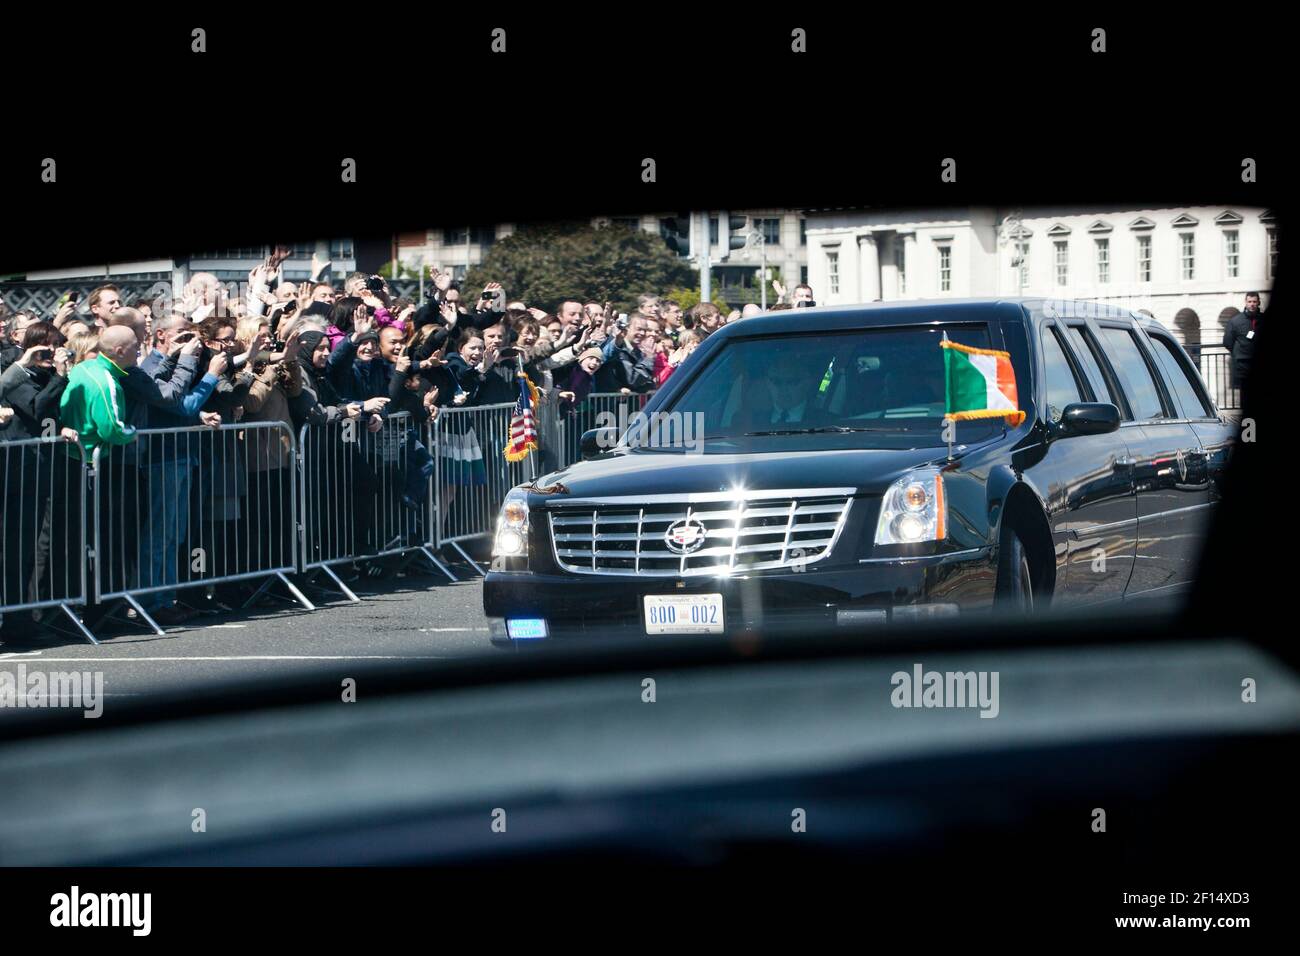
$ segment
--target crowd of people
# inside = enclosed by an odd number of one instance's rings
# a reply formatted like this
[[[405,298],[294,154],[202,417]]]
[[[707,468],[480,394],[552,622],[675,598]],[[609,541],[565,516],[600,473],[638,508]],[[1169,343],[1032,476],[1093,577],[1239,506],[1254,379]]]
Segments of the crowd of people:
[[[551,311],[508,298],[500,283],[490,282],[469,299],[450,275],[433,267],[423,303],[398,295],[382,277],[356,271],[335,285],[325,263],[307,281],[288,281],[282,267],[289,250],[280,247],[250,273],[246,293],[236,299],[214,275],[196,274],[175,301],[123,300],[121,290],[108,283],[91,292],[84,304],[66,295],[48,319],[26,309],[10,314],[0,301],[0,454],[4,459],[5,567],[0,607],[59,600],[73,592],[85,567],[81,537],[96,508],[101,514],[100,572],[111,590],[149,589],[142,606],[161,624],[180,623],[195,614],[163,586],[186,582],[181,570],[204,521],[206,545],[231,552],[228,516],[255,498],[267,528],[259,548],[289,537],[292,444],[286,436],[306,426],[338,426],[346,422],[365,436],[381,431],[396,412],[406,413],[398,478],[406,505],[418,501],[438,450],[423,448],[417,431],[447,408],[513,404],[518,398],[520,368],[563,415],[572,415],[592,393],[643,394],[662,386],[692,351],[717,328],[757,311],[757,305],[727,315],[708,301],[686,310],[670,299],[646,293],[631,313],[620,313],[608,302],[565,300]],[[194,439],[194,427],[267,423],[238,445]],[[78,507],[80,462],[99,450],[103,476],[84,509]],[[234,572],[277,563],[275,554],[223,559]],[[811,289],[800,285],[779,309],[811,304]],[[358,518],[350,533],[373,536],[375,521]],[[356,477],[351,492],[373,494],[375,482]],[[190,503],[201,485],[206,501]],[[136,438],[149,429],[147,447]]]

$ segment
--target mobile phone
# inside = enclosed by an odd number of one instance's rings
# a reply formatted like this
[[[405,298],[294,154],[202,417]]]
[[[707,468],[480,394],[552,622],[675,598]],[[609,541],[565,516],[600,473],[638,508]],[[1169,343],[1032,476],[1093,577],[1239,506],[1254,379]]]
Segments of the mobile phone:
[[[805,300],[794,303],[795,308],[811,307],[815,307],[816,305],[815,301],[811,300]]]
[[[629,324],[629,319],[627,313],[620,313],[617,322],[617,327],[621,329],[626,329]]]
[[[70,302],[74,304],[78,303],[81,297],[81,292],[77,290],[73,290],[68,293],[67,302]]]
[[[298,304],[296,299],[289,299],[284,304],[281,311],[281,314],[286,315],[293,313],[297,308]]]

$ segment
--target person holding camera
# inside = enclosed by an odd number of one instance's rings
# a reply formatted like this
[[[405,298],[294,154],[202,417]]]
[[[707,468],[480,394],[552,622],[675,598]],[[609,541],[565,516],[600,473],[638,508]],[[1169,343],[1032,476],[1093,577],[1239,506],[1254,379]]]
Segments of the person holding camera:
[[[644,316],[637,312],[630,316],[621,316],[614,324],[614,332],[606,341],[602,350],[604,360],[595,378],[595,390],[602,393],[621,392],[626,394],[647,392],[655,388],[654,349],[654,338],[650,333]]]

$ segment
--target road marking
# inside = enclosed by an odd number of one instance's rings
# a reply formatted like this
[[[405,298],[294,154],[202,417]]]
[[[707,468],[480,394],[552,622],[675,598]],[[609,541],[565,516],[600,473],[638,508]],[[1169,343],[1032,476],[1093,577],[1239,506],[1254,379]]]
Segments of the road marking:
[[[245,628],[249,625],[244,624],[227,623],[223,624],[218,624],[208,625],[200,629],[238,629]]]
[[[447,656],[366,655],[273,655],[253,656],[224,656],[122,657],[80,658],[42,658],[42,662],[96,663],[119,662],[131,663],[138,662],[200,661],[285,661],[310,660],[331,661],[374,660],[432,660],[453,659]]]
[[[0,655],[0,660],[11,658],[25,657],[40,656],[43,652],[38,650],[37,651],[21,652],[8,652]]]
[[[440,633],[444,632],[457,633],[488,632],[490,628],[484,627],[461,628],[441,627],[433,627],[429,628],[419,628],[418,631],[426,633]]]

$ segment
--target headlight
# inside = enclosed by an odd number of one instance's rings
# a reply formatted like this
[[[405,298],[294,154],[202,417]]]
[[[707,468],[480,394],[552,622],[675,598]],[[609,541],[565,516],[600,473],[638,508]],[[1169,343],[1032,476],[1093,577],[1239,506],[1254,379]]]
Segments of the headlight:
[[[529,511],[527,503],[527,494],[524,489],[516,488],[508,493],[503,503],[499,517],[492,553],[493,557],[522,557],[527,555],[527,544],[529,520]]]
[[[875,538],[876,545],[897,545],[943,540],[946,536],[946,504],[941,473],[933,468],[910,473],[892,484],[883,497]]]

